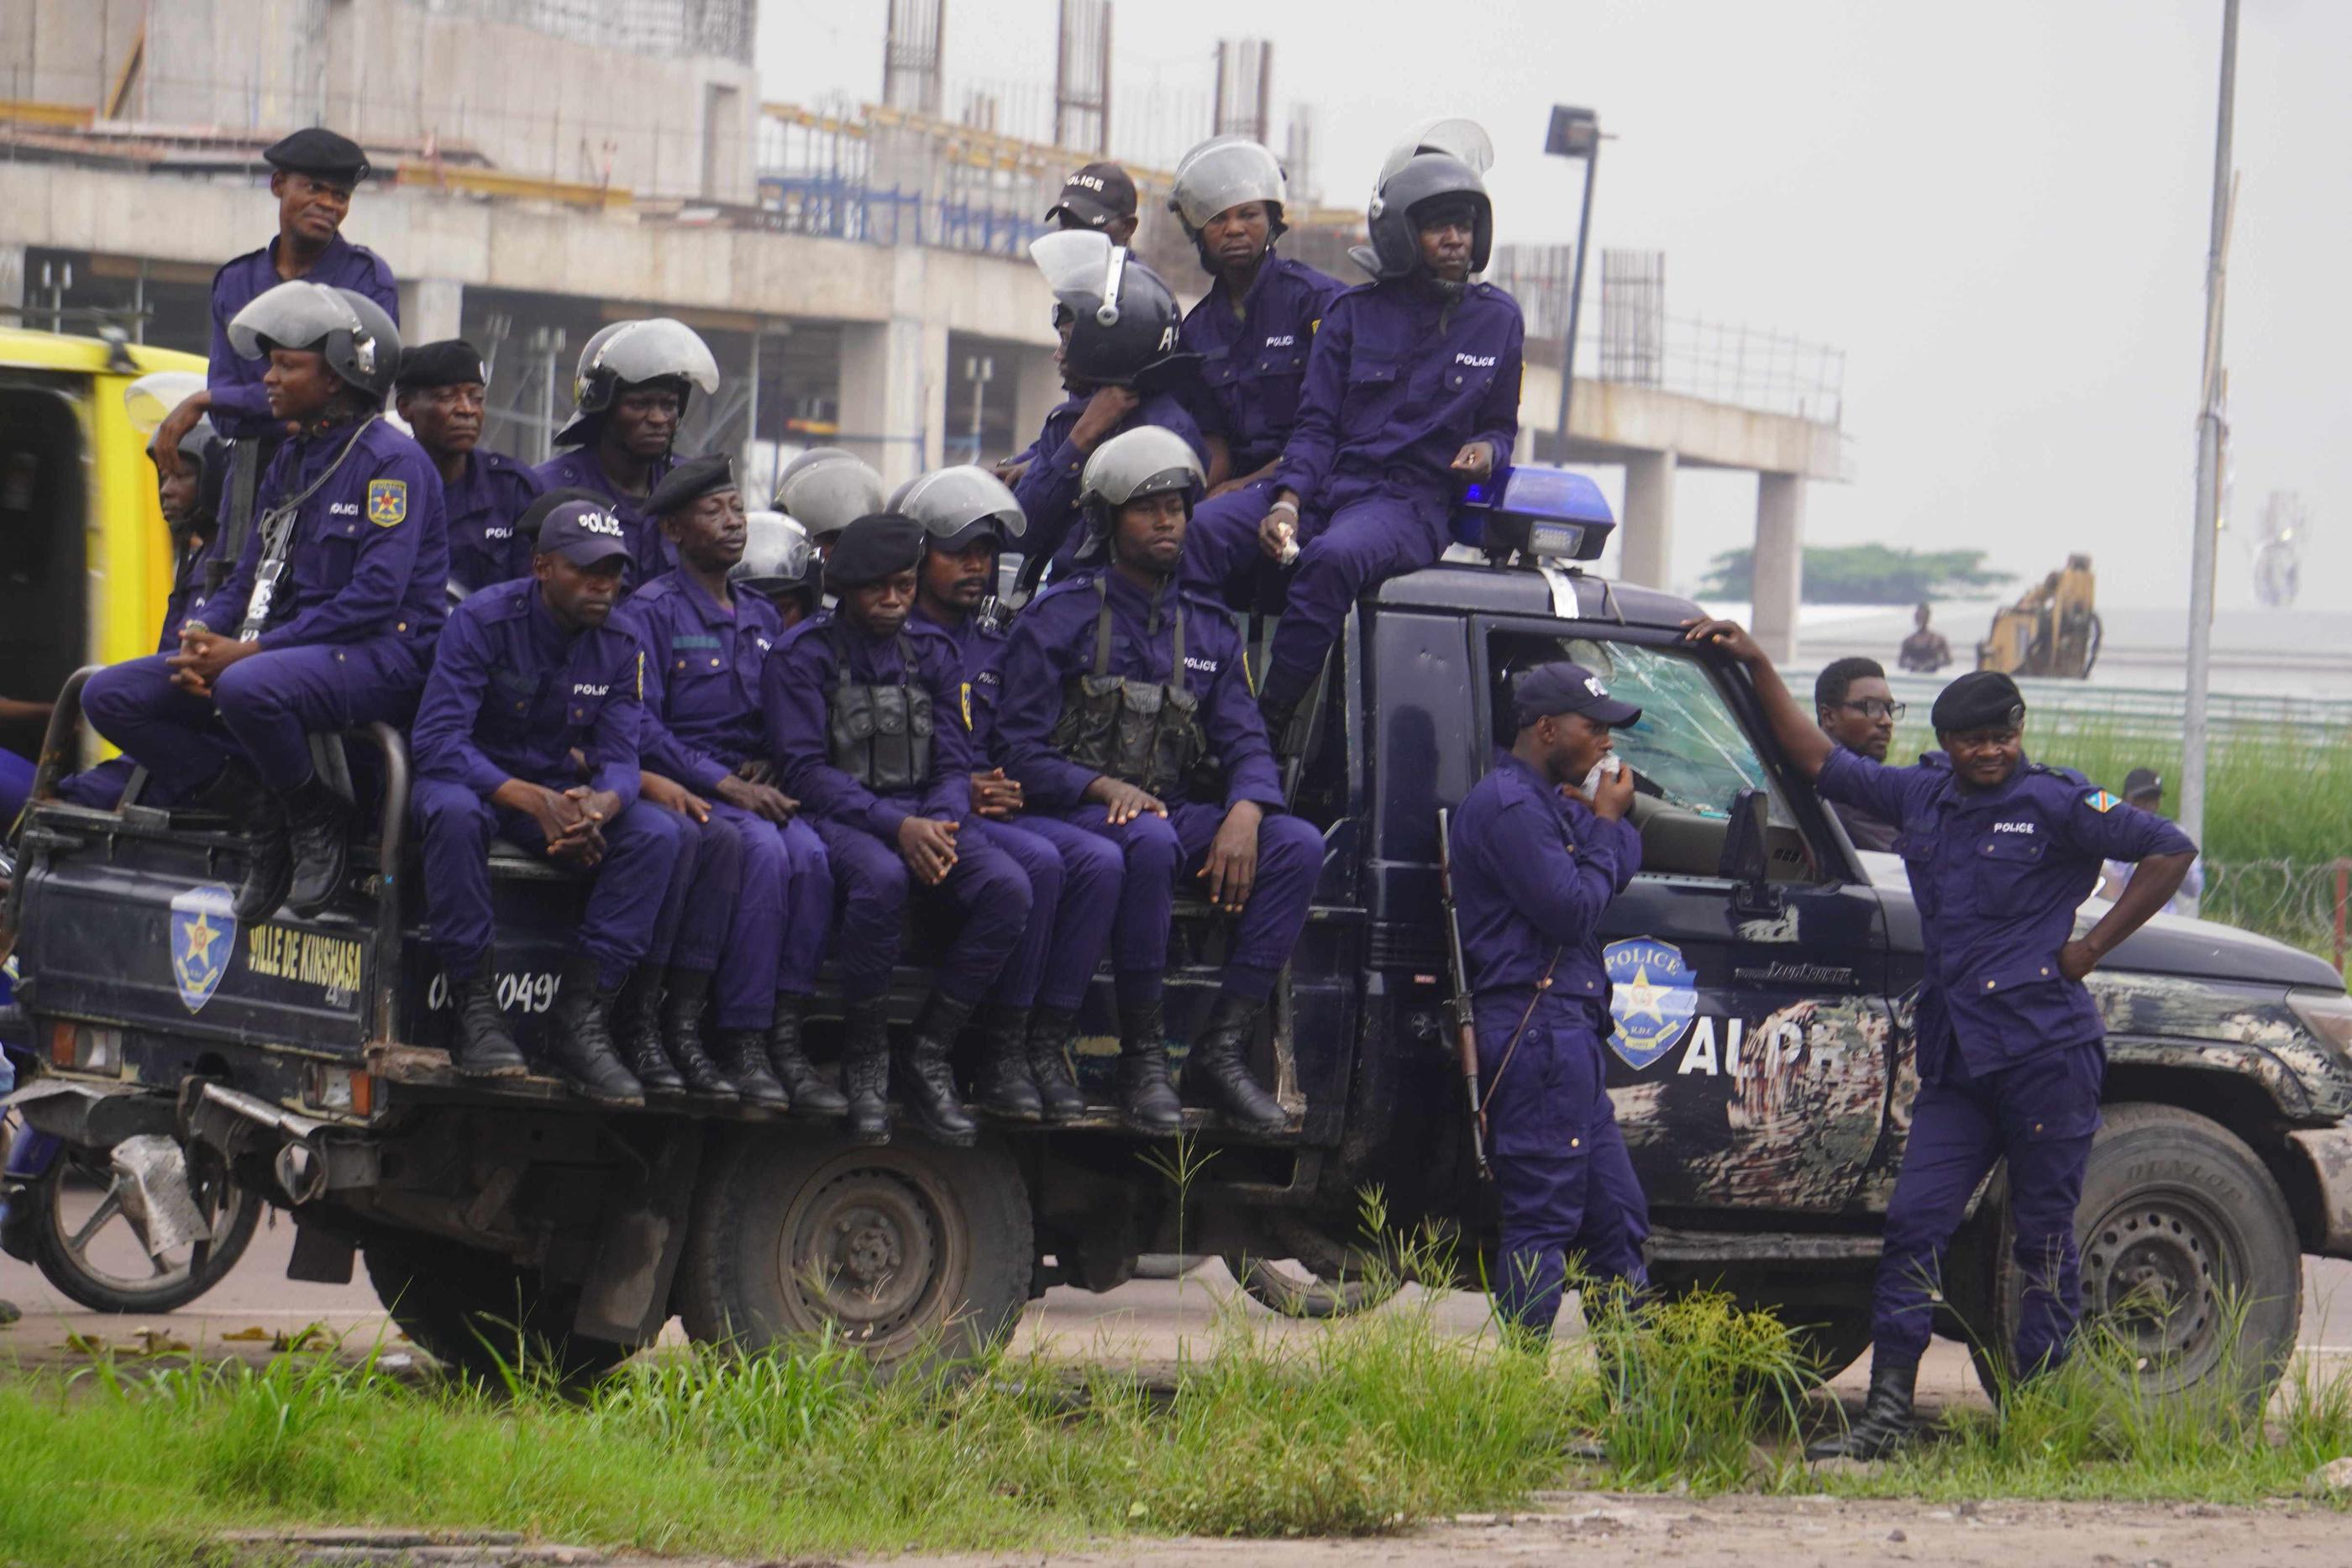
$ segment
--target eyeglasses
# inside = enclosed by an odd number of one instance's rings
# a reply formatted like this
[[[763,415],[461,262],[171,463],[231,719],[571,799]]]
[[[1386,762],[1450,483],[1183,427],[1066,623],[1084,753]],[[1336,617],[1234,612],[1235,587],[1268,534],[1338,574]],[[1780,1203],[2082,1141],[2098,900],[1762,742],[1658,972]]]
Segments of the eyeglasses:
[[[1865,699],[1840,704],[1840,707],[1859,713],[1872,719],[1885,718],[1900,722],[1907,710],[1907,705],[1899,701],[1891,702],[1880,699]]]

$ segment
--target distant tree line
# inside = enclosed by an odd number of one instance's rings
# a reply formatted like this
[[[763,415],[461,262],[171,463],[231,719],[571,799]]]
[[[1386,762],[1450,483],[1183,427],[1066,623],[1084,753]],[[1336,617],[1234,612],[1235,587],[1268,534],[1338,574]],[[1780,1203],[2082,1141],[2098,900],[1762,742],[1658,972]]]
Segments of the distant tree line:
[[[1937,599],[1960,597],[2015,580],[2016,574],[1984,568],[1985,551],[1975,549],[1926,551],[1874,545],[1806,547],[1803,559],[1803,598],[1812,603],[1906,605]],[[1752,601],[1753,549],[1742,548],[1718,553],[1699,590],[1703,598]]]

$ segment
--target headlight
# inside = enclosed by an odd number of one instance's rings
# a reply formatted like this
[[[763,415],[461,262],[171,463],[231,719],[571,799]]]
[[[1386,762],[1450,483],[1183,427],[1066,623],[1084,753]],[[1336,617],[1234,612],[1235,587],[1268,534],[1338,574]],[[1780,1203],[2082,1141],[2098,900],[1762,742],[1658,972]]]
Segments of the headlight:
[[[2352,1058],[2352,997],[2345,993],[2296,988],[2287,993],[2287,1006],[2307,1030],[2347,1058]]]

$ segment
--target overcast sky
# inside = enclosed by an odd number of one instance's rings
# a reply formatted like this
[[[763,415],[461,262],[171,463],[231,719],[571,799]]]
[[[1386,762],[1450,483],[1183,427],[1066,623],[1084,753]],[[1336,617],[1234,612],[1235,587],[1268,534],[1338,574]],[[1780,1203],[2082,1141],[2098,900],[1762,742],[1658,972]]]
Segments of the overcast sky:
[[[1845,421],[1858,478],[1811,492],[1810,539],[1988,549],[1996,565],[2036,577],[2075,549],[2093,553],[2109,604],[2184,603],[2221,0],[1974,0],[1968,4],[1698,0],[1678,3],[1186,0],[1175,5],[1115,4],[1115,141],[1152,157],[1205,132],[1215,39],[1261,36],[1274,41],[1276,126],[1294,102],[1318,113],[1318,181],[1328,201],[1360,204],[1386,143],[1412,120],[1442,111],[1479,117],[1500,149],[1490,180],[1504,241],[1572,239],[1576,174],[1538,152],[1549,104],[1591,105],[1607,129],[1592,243],[1666,252],[1668,311],[1765,326],[1846,350]],[[2311,511],[2303,603],[2338,609],[2352,575],[2352,441],[2343,381],[2352,360],[2352,5],[2337,0],[2244,0],[2240,50],[2236,162],[2242,174],[2228,323],[2234,508],[2249,533],[2272,489],[2299,490]],[[762,0],[761,64],[767,95],[801,101],[877,96],[886,0]],[[980,86],[1003,96],[1008,121],[1050,111],[1055,0],[947,0],[948,102]],[[1752,530],[1753,481],[1690,472],[1680,477],[1674,576],[1684,586]],[[2222,538],[2220,604],[2252,605],[2246,549]]]

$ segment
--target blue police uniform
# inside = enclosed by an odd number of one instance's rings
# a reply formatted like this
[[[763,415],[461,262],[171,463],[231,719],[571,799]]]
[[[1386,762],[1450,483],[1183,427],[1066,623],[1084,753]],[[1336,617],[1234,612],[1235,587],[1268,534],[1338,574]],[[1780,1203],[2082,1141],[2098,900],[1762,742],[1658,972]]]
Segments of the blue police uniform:
[[[642,653],[633,634],[612,625],[570,632],[556,622],[535,580],[522,580],[478,591],[452,612],[420,705],[411,743],[417,773],[412,809],[422,843],[426,907],[432,943],[451,976],[473,977],[492,951],[494,933],[487,856],[493,834],[539,853],[547,846],[535,818],[492,803],[491,797],[510,778],[561,790],[580,784],[571,756],[576,748],[587,758],[590,788],[614,793],[624,809],[601,827],[606,848],[575,937],[575,948],[597,963],[599,987],[616,989],[646,954],[677,857],[689,847],[683,818],[639,800]]]
[[[415,441],[379,418],[357,430],[347,424],[305,434],[281,446],[257,492],[257,516],[301,497],[257,653],[224,669],[209,698],[177,689],[163,654],[145,656],[99,673],[84,687],[84,711],[90,723],[181,798],[205,786],[241,747],[264,783],[283,794],[305,783],[312,772],[307,737],[377,721],[404,724],[413,709],[446,612],[447,549],[439,476]],[[229,638],[239,634],[262,568],[263,529],[251,529],[236,568],[191,620]]]
[[[729,827],[741,841],[740,898],[723,910],[706,910],[718,897],[699,891],[687,917],[693,947],[708,943],[708,915],[732,915],[715,988],[719,1028],[731,1030],[765,1029],[772,1021],[777,994],[812,995],[834,904],[834,883],[823,843],[814,829],[799,817],[782,827],[716,798],[717,787],[744,762],[765,756],[761,677],[770,653],[784,638],[781,617],[768,601],[752,593],[735,592],[730,609],[721,609],[698,584],[675,570],[651,580],[632,596],[623,612],[647,652],[645,766],[688,787],[709,801],[713,823]]]
[[[1075,1013],[1110,941],[1124,876],[1124,856],[1108,840],[1048,814],[1025,811],[1007,821],[985,819],[988,837],[1020,865],[1032,885],[1032,916],[989,998],[1016,1009],[1045,1008]],[[1003,629],[969,615],[958,626],[932,621],[918,607],[917,615],[957,645],[975,768],[1000,765],[993,749],[994,714],[1002,691],[1000,663],[1009,637]]]
[[[2130,807],[2071,770],[2024,762],[2003,786],[1981,791],[1962,789],[1943,753],[1927,753],[1916,767],[1889,767],[1840,748],[1825,762],[1816,785],[1824,799],[1870,810],[1900,826],[1898,844],[1921,919],[1925,969],[1916,1005],[1916,1060],[1921,1083],[1889,1213],[1874,1296],[1874,1344],[1883,1364],[1915,1364],[1930,1340],[1934,1291],[1945,1250],[1979,1183],[1999,1159],[2008,1158],[2016,1263],[2028,1282],[2015,1350],[2021,1367],[2062,1362],[2081,1308],[2074,1219],[2099,1112],[2105,1062],[2103,1022],[2085,986],[2061,974],[2057,954],[2074,936],[2076,910],[2096,885],[2102,862],[2193,851],[2193,843],[2170,821]]]
[[[200,611],[209,594],[205,581],[219,539],[217,535],[192,549],[178,552],[173,582],[159,632],[157,653],[169,655],[179,651],[179,628]],[[111,810],[119,805],[137,764],[126,757],[115,757],[58,781],[57,793],[60,800],[94,809]],[[151,776],[142,790],[141,805],[165,807],[179,803],[179,793],[166,789]]]
[[[247,359],[236,353],[226,332],[230,321],[248,304],[283,281],[276,267],[280,238],[273,238],[267,246],[229,261],[216,271],[211,291],[211,340],[207,383],[211,396],[208,415],[222,438],[232,441],[255,438],[275,443],[283,434],[283,423],[271,416],[262,379],[269,367],[268,358]],[[389,267],[373,252],[336,235],[302,277],[303,281],[360,293],[378,304],[397,326],[399,314],[396,282]]]
[[[450,579],[467,592],[531,574],[532,541],[517,532],[517,521],[546,487],[536,471],[502,453],[478,448],[466,455],[464,476],[455,483],[444,482],[445,507],[450,552]]]
[[[1334,300],[1316,334],[1297,419],[1273,483],[1300,497],[1299,552],[1262,687],[1269,707],[1294,706],[1312,685],[1356,598],[1381,580],[1432,564],[1444,552],[1456,480],[1448,470],[1458,451],[1473,440],[1491,444],[1497,475],[1509,465],[1517,435],[1524,331],[1519,308],[1507,293],[1489,284],[1470,283],[1457,298],[1446,299],[1423,280],[1378,282],[1353,289]],[[1227,514],[1195,518],[1185,553],[1201,557],[1200,572],[1236,569],[1253,549],[1263,510],[1254,518]]]
[[[1051,559],[1056,576],[1071,571],[1087,533],[1078,504],[1084,465],[1092,453],[1072,445],[1069,436],[1090,401],[1090,394],[1070,396],[1048,413],[1036,439],[1012,461],[1026,466],[1012,487],[1028,525],[1022,543],[1029,557]],[[1183,438],[1205,467],[1208,458],[1206,443],[1192,414],[1182,400],[1169,392],[1150,392],[1104,439],[1148,425],[1167,428]]]
[[[877,639],[829,610],[792,629],[767,662],[761,679],[766,734],[791,792],[800,800],[825,844],[841,899],[836,947],[842,991],[854,1003],[881,996],[899,953],[910,878],[896,841],[899,825],[914,815],[959,823],[956,863],[936,892],[954,903],[963,918],[935,974],[936,993],[965,1007],[978,1003],[997,978],[1028,921],[1033,894],[1024,873],[970,810],[971,738],[961,717],[960,658],[952,643],[936,629],[910,618],[898,638]],[[831,760],[828,696],[845,662],[848,680],[865,684],[920,685],[931,698],[933,719],[929,778],[919,789],[878,795]],[[901,662],[901,643],[912,651],[913,668]]]
[[[1003,660],[1003,694],[995,711],[995,747],[1008,773],[1022,783],[1028,809],[1097,833],[1121,847],[1127,866],[1113,936],[1113,959],[1123,1009],[1157,998],[1167,961],[1172,899],[1179,877],[1192,878],[1231,806],[1244,800],[1263,807],[1256,878],[1231,944],[1223,988],[1234,996],[1263,1002],[1303,928],[1322,861],[1322,837],[1311,824],[1288,814],[1264,727],[1249,689],[1239,635],[1218,605],[1184,595],[1185,669],[1175,671],[1173,611],[1182,591],[1172,582],[1152,596],[1114,569],[1079,573],[1039,596],[1018,618]],[[1181,679],[1196,696],[1209,753],[1223,762],[1229,783],[1223,800],[1168,799],[1166,819],[1150,813],[1113,826],[1104,807],[1082,798],[1098,773],[1059,756],[1051,744],[1067,680],[1093,671],[1099,611],[1107,601],[1112,613],[1109,674],[1164,685]]]
[[[1641,1288],[1647,1280],[1642,1248],[1649,1234],[1647,1210],[1605,1088],[1603,1040],[1612,1027],[1599,930],[1601,914],[1641,866],[1640,833],[1628,822],[1605,819],[1552,788],[1517,756],[1502,751],[1490,773],[1465,795],[1452,825],[1453,884],[1467,972],[1502,1221],[1498,1308],[1522,1328],[1545,1333],[1559,1313],[1568,1252],[1580,1247],[1591,1275]]]
[[[1199,376],[1207,406],[1202,426],[1228,443],[1231,476],[1244,477],[1276,461],[1287,446],[1297,417],[1312,345],[1321,319],[1348,286],[1311,267],[1269,252],[1235,312],[1222,276],[1183,320],[1181,347],[1202,356]],[[1276,486],[1271,475],[1202,503],[1188,535],[1183,576],[1187,584],[1213,593],[1257,556],[1255,531],[1275,499]]]
[[[666,455],[650,465],[646,495],[625,495],[602,465],[593,441],[561,453],[533,470],[543,492],[574,487],[605,498],[610,511],[623,523],[632,555],[625,584],[632,587],[672,570],[676,565],[675,549],[664,538],[658,520],[646,514],[644,507],[651,492],[679,461],[675,455]]]

